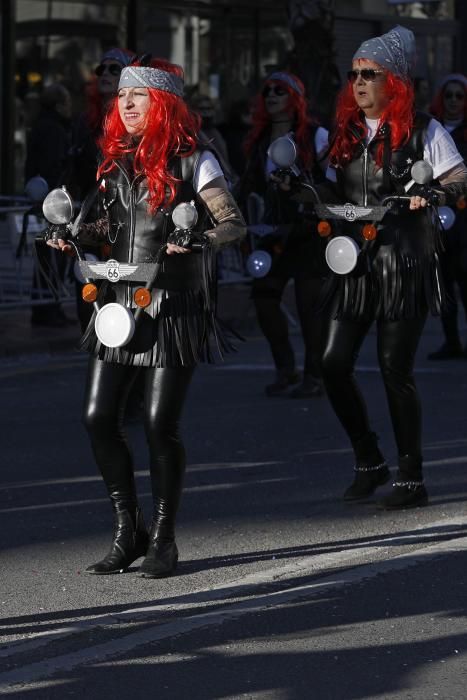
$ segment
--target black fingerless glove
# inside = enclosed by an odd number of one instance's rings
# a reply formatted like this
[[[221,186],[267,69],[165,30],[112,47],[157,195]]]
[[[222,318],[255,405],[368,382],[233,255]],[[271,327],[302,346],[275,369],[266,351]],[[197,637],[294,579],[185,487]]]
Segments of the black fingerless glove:
[[[70,229],[69,224],[51,224],[46,229],[43,236],[45,241],[51,240],[53,243],[57,244],[59,239],[66,240],[69,238],[70,233]]]
[[[176,229],[169,234],[167,241],[169,243],[184,248],[193,249],[210,243],[209,237],[201,233],[195,233],[190,230]]]
[[[411,188],[409,192],[410,196],[419,196],[427,200],[430,204],[434,206],[438,206],[441,202],[442,197],[444,193],[426,185],[416,184]]]
[[[290,192],[296,191],[299,189],[301,181],[300,176],[297,176],[291,169],[287,168],[274,170],[271,174],[278,178],[284,183],[288,178],[288,184],[291,190],[288,192],[280,188],[280,183],[273,183],[278,188],[279,192],[286,194],[290,194]]]

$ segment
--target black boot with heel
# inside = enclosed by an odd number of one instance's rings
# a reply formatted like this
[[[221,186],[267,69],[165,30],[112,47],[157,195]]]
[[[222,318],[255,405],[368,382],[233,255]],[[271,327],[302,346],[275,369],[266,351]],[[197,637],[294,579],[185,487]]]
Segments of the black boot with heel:
[[[354,480],[345,492],[343,497],[345,501],[355,501],[364,500],[370,497],[378,487],[384,485],[391,477],[391,473],[377,444],[377,437],[375,433],[367,433],[369,434],[357,441],[353,445],[356,461],[356,465],[354,468],[355,475]]]
[[[115,521],[113,537],[111,547],[107,555],[100,561],[88,567],[84,572],[88,574],[103,575],[120,573],[127,570],[130,565],[137,559],[146,555],[149,538],[141,510],[137,507],[133,509],[119,509],[115,506]]]
[[[404,455],[399,458],[399,467],[392,491],[384,498],[379,502],[379,506],[386,510],[397,510],[416,507],[422,507],[428,505],[428,494],[423,482],[422,463],[421,457],[415,457],[408,455]]]
[[[176,545],[173,525],[155,517],[152,524],[149,535],[149,543],[146,556],[141,565],[139,571],[139,575],[143,578],[162,578],[170,576],[175,572],[178,561],[178,550]]]

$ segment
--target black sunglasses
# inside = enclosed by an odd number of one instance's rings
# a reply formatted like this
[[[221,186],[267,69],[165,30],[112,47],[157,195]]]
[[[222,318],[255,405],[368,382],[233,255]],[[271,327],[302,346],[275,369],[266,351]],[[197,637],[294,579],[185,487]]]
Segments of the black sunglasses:
[[[453,99],[461,100],[465,97],[464,93],[458,92],[452,92],[448,91],[444,93],[444,97],[448,99]]]
[[[111,75],[116,76],[120,75],[122,70],[122,66],[118,63],[112,63],[110,64],[99,64],[95,69],[95,74],[99,77],[103,75],[107,70]]]
[[[263,88],[262,93],[263,98],[264,97],[268,97],[271,93],[272,94],[279,97],[288,94],[286,89],[280,86],[276,85],[267,85]]]
[[[359,70],[357,69],[355,70],[351,70],[347,72],[347,76],[348,80],[352,83],[356,82],[359,76],[366,82],[370,81],[374,81],[378,75],[383,75],[385,71],[373,69],[363,69]]]

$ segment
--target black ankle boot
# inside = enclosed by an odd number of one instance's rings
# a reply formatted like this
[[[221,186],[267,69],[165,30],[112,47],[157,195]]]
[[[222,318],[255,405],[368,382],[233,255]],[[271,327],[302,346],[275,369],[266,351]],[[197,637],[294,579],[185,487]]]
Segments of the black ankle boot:
[[[115,511],[115,522],[112,545],[109,552],[102,560],[88,567],[84,573],[99,575],[114,574],[125,571],[138,558],[145,555],[147,550],[149,537],[144,522],[142,513],[140,509],[136,507],[136,515],[134,521],[131,513],[127,510]]]
[[[428,502],[428,495],[423,482],[405,481],[394,481],[391,493],[380,501],[379,506],[386,510],[396,510],[408,508],[427,506]]]
[[[355,475],[354,480],[345,492],[343,497],[345,501],[356,501],[365,499],[372,495],[377,488],[383,485],[391,478],[391,474],[382,454],[379,449],[377,443],[377,437],[375,433],[369,433],[353,444],[356,461],[356,465],[354,468]]]
[[[178,552],[173,533],[163,533],[157,522],[153,522],[149,535],[149,543],[146,556],[141,565],[139,571],[139,575],[144,578],[162,578],[170,576],[175,572],[178,561]]]
[[[285,396],[291,385],[297,384],[300,380],[300,375],[295,369],[281,369],[276,372],[275,381],[265,387],[265,392],[268,397]]]
[[[318,377],[308,374],[304,374],[302,382],[287,395],[291,398],[303,399],[321,397],[324,393],[322,382]]]
[[[423,482],[422,463],[421,457],[413,457],[409,455],[399,456],[399,469],[391,492],[379,502],[380,507],[387,510],[395,510],[414,507],[420,507],[428,505],[428,495]]]
[[[354,501],[366,499],[373,494],[376,489],[389,481],[391,477],[390,471],[386,463],[384,462],[373,467],[364,468],[354,467],[355,475],[354,480],[345,492],[343,497],[345,501]]]

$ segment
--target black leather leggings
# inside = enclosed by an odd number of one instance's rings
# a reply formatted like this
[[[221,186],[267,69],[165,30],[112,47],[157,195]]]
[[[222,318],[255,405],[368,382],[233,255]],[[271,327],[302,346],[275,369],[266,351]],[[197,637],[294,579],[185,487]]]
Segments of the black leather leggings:
[[[295,370],[295,355],[289,339],[288,323],[285,315],[281,308],[281,301],[288,278],[268,276],[254,280],[252,294],[254,301],[259,325],[269,344],[275,365],[277,370]],[[317,302],[323,283],[320,278],[302,279],[297,277],[294,281],[296,305],[301,327],[305,348],[304,373],[319,377],[320,373],[321,338],[321,316],[315,312]]]
[[[409,455],[419,464],[421,460],[421,407],[413,375],[413,368],[416,351],[426,319],[426,313],[422,318],[394,321],[376,321],[378,359],[384,383],[399,456]],[[371,431],[366,405],[354,377],[354,367],[360,348],[373,322],[346,321],[333,319],[331,314],[324,331],[325,345],[322,361],[323,378],[330,401],[336,414],[347,433],[353,445],[365,438]]]
[[[144,427],[149,449],[151,483],[154,506],[154,517],[158,524],[158,530],[165,535],[172,535],[181,494],[185,467],[185,452],[179,433],[179,421],[194,367],[168,368],[139,368],[104,362],[91,357],[89,365],[84,407],[84,423],[90,436],[93,452],[113,504],[118,509],[133,509],[137,502],[132,457],[123,426],[123,419],[127,397],[139,372],[143,373],[144,385]]]

